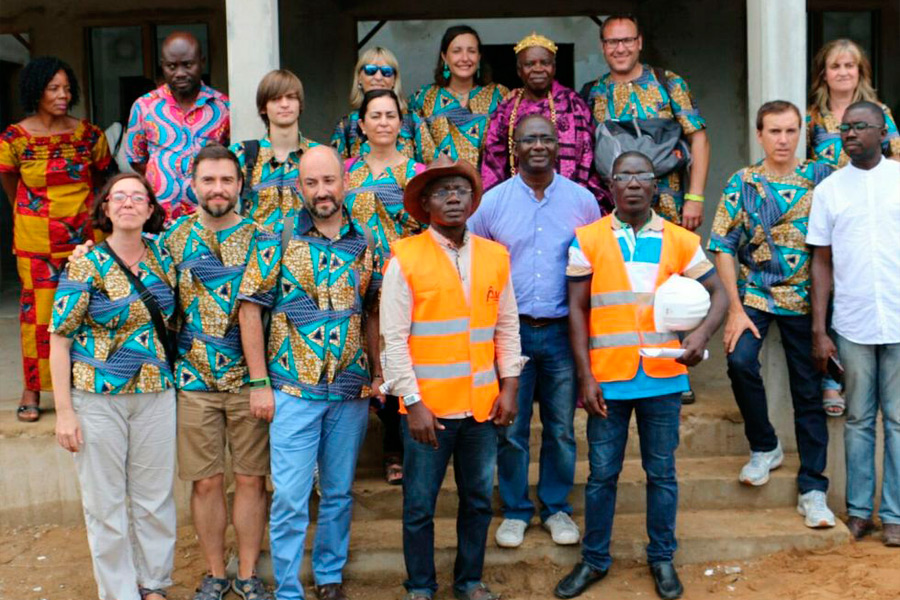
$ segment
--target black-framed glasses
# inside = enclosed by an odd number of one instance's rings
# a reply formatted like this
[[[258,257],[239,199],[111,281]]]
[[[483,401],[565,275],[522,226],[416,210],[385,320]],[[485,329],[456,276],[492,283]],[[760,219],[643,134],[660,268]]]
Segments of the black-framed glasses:
[[[442,188],[437,190],[436,190],[430,194],[431,197],[436,198],[442,201],[449,199],[451,195],[454,195],[461,200],[465,200],[471,198],[473,193],[473,190],[469,188]]]
[[[557,144],[558,140],[555,136],[545,135],[530,135],[528,136],[524,136],[514,141],[518,144],[528,146],[532,146],[540,143],[544,146],[549,146]]]
[[[867,122],[861,121],[849,123],[841,123],[839,126],[839,131],[843,132],[847,132],[852,129],[858,131],[863,131],[870,128],[875,129],[882,129],[882,126],[873,124]]]
[[[629,183],[633,180],[643,183],[655,180],[656,178],[655,174],[651,172],[640,172],[638,173],[617,173],[612,175],[612,179],[616,182],[621,183]]]
[[[380,71],[383,77],[388,78],[394,77],[396,73],[396,69],[394,67],[387,65],[366,64],[361,67],[361,71],[366,75],[370,77],[376,75],[376,73]]]
[[[633,48],[640,36],[630,36],[632,37],[615,38],[603,39],[602,42],[604,47],[609,50],[613,50],[620,44],[624,45],[627,48]]]

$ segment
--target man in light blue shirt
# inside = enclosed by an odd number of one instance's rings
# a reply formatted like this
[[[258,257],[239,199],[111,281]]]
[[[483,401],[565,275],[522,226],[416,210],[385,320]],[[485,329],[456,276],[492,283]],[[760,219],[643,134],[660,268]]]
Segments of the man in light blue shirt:
[[[568,312],[566,274],[567,252],[576,228],[593,222],[602,216],[598,203],[591,192],[554,171],[559,145],[555,124],[537,113],[521,120],[514,133],[513,151],[518,161],[518,175],[489,190],[468,223],[471,233],[502,243],[510,251],[513,285],[519,310],[522,353],[529,358],[521,373],[518,394],[519,413],[514,423],[499,434],[498,463],[499,484],[504,520],[496,533],[497,544],[502,547],[518,547],[536,510],[528,495],[529,440],[533,402],[538,399],[543,427],[538,488],[541,520],[557,544],[576,544],[581,534],[570,516],[573,510],[568,499],[574,480],[576,449],[573,424],[576,399],[576,372],[568,335]]]

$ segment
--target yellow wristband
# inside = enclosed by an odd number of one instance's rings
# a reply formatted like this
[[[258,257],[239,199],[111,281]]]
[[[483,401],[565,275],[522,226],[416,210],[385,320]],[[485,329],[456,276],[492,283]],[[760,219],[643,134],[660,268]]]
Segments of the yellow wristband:
[[[692,194],[688,193],[684,195],[684,199],[686,200],[703,203],[705,199],[704,195]]]

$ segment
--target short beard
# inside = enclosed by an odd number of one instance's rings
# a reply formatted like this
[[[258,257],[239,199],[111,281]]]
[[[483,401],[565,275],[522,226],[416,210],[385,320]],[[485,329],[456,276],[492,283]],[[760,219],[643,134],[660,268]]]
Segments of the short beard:
[[[201,209],[213,218],[219,218],[228,214],[234,209],[237,203],[237,198],[231,198],[226,206],[220,209],[221,208],[212,209],[205,200],[200,203]]]
[[[307,208],[313,216],[319,219],[325,219],[329,218],[338,212],[341,208],[337,202],[335,196],[329,195],[321,198],[331,200],[332,203],[331,208],[320,208],[316,206],[315,199],[307,203]]]

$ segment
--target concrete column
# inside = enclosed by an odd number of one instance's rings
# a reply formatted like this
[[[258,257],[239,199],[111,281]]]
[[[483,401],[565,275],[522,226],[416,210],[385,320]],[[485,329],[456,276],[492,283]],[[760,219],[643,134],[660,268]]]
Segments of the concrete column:
[[[786,100],[794,103],[805,115],[807,82],[807,47],[806,0],[747,0],[747,41],[749,143],[751,158],[754,162],[764,157],[756,141],[755,113],[764,102],[774,100]],[[797,149],[797,156],[805,159],[805,133],[801,132],[801,141]]]
[[[256,90],[261,77],[280,65],[279,45],[278,0],[226,0],[228,75],[231,116],[231,140],[236,141],[261,137],[262,125],[258,115],[255,100]]]

